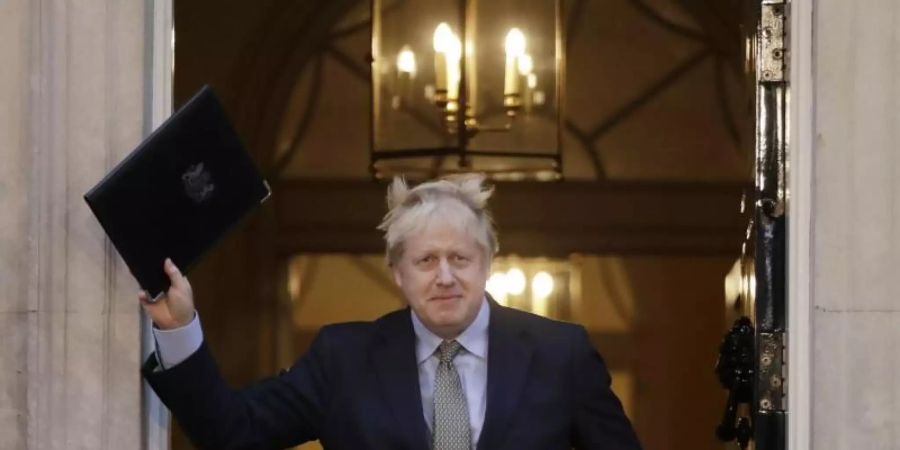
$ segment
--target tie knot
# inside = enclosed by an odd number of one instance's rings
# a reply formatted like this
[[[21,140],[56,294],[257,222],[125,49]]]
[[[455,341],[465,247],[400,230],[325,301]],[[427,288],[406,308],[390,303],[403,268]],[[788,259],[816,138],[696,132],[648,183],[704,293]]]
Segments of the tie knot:
[[[454,340],[449,341],[445,340],[441,342],[438,348],[440,361],[443,363],[447,363],[451,362],[454,357],[458,354],[462,347],[458,341]]]

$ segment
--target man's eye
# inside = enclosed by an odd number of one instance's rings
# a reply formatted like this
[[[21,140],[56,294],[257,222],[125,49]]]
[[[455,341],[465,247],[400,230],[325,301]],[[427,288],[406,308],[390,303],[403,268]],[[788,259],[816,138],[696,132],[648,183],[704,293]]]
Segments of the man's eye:
[[[453,257],[454,261],[459,262],[466,262],[470,259],[465,256],[461,255],[454,255]]]
[[[436,258],[432,255],[430,255],[419,259],[419,263],[429,263],[434,261],[435,259]]]

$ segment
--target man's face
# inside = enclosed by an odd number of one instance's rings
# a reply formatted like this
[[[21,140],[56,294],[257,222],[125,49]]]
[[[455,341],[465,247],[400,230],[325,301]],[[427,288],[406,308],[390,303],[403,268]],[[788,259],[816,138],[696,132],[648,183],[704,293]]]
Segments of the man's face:
[[[429,330],[446,339],[453,339],[472,323],[477,315],[484,295],[489,265],[485,252],[473,237],[456,227],[439,224],[432,224],[417,234],[409,237],[404,241],[402,254],[393,265],[392,269],[395,280],[416,315]]]

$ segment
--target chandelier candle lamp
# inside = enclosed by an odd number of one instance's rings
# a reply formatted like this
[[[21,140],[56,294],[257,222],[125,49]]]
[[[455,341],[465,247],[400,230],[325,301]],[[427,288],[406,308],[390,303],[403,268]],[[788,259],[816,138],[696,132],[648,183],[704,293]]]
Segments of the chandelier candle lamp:
[[[452,173],[475,171],[484,172],[497,180],[557,180],[561,178],[561,115],[563,96],[564,49],[561,22],[562,0],[406,0],[402,1],[372,0],[371,74],[372,94],[371,172],[375,178],[382,179],[401,174],[411,178],[427,178]]]

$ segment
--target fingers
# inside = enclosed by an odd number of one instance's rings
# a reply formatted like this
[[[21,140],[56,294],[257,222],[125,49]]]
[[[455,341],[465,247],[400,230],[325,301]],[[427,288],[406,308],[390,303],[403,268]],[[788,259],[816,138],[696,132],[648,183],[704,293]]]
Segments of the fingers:
[[[160,302],[154,302],[147,291],[139,290],[138,297],[141,305],[146,312],[152,316],[155,316],[160,308]]]
[[[151,305],[155,305],[159,303],[166,298],[166,293],[162,293],[155,298],[150,296],[148,292],[144,290],[139,290],[138,297],[142,304]]]
[[[169,278],[171,286],[159,301],[154,301],[146,291],[141,290],[137,295],[144,310],[158,328],[163,329],[174,329],[188,324],[193,318],[195,314],[192,290],[190,284],[170,258],[165,258],[163,270]]]
[[[185,281],[184,277],[178,268],[170,258],[166,258],[164,264],[164,270],[169,278],[172,285],[179,288],[183,288]]]
[[[170,280],[171,286],[166,293],[164,301],[158,302],[166,304],[166,313],[172,322],[169,326],[174,327],[186,325],[193,319],[195,312],[193,301],[193,294],[190,284],[170,258],[166,258],[164,265],[164,270]]]
[[[185,277],[170,258],[166,258],[164,265],[164,270],[170,280],[170,283],[172,287],[181,292],[189,293],[191,292],[191,288],[186,276]]]
[[[142,307],[145,312],[156,325],[160,328],[167,329],[172,327],[173,322],[167,306],[164,301],[155,302],[151,301],[153,300],[146,291],[142,290],[137,294]]]

